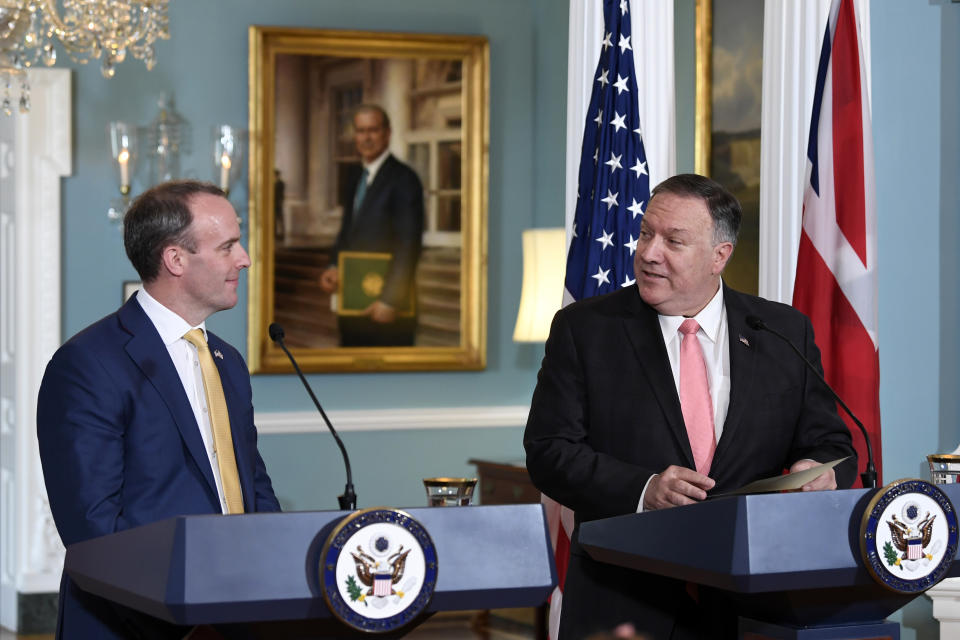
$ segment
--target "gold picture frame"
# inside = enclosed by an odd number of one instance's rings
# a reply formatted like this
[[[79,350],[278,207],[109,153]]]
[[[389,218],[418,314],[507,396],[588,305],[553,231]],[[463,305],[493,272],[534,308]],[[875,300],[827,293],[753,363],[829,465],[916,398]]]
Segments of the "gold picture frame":
[[[489,115],[489,43],[483,36],[321,30],[252,25],[249,30],[250,146],[249,304],[248,361],[252,373],[292,373],[286,354],[268,338],[268,327],[275,321],[285,327],[286,343],[306,372],[483,370],[486,360],[487,235]],[[390,153],[417,173],[422,185],[424,217],[423,245],[414,275],[418,315],[413,346],[341,346],[341,320],[334,311],[336,305],[318,285],[320,273],[334,263],[329,262],[350,194],[356,190],[360,164],[352,134],[354,107],[371,102],[383,107],[390,116]]]
[[[760,144],[763,12],[762,0],[730,0],[717,4],[710,0],[696,0],[695,29],[695,114],[694,165],[696,173],[712,177],[733,193],[741,203],[743,215],[737,247],[724,272],[725,281],[738,290],[756,295],[759,289],[760,201]]]

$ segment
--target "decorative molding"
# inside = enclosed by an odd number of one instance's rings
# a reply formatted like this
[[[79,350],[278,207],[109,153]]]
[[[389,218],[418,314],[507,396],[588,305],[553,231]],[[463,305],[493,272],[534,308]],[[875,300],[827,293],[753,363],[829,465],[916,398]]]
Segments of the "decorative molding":
[[[11,244],[17,267],[12,281],[2,280],[3,317],[12,321],[12,343],[4,345],[4,374],[13,372],[14,385],[3,385],[4,413],[12,414],[12,425],[0,435],[5,449],[14,453],[0,458],[4,481],[2,510],[13,534],[0,538],[0,557],[4,563],[0,578],[0,625],[17,631],[19,595],[26,593],[53,593],[58,591],[64,551],[54,528],[46,497],[38,453],[35,425],[37,391],[47,362],[60,343],[61,178],[70,174],[72,142],[71,78],[69,69],[38,69],[29,71],[33,105],[30,113],[13,115],[12,160],[13,211],[4,211],[4,250]]]
[[[529,406],[499,406],[409,409],[365,410],[349,410],[329,412],[328,416],[338,432],[466,428],[521,427],[526,424]],[[256,413],[257,430],[261,434],[327,433],[327,429],[320,415],[313,411],[300,412],[282,412]]]
[[[960,578],[947,578],[928,590],[925,595],[933,601],[932,616],[940,622],[939,638],[960,638]]]

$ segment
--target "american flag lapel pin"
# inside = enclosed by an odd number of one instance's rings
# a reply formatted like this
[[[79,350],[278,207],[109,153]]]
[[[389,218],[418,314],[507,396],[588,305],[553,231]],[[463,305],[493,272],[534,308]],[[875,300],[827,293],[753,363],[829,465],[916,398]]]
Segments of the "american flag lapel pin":
[[[740,336],[739,334],[739,341],[745,345],[745,346],[750,347],[750,344],[747,338],[741,334]]]
[[[215,349],[213,353],[214,357],[218,358],[222,360],[223,360],[223,356],[219,349]]]

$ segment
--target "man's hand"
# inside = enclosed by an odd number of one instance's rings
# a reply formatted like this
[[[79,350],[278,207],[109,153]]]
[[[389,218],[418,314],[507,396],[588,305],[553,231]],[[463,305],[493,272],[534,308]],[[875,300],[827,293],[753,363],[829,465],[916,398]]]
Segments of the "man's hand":
[[[653,510],[695,503],[706,499],[706,491],[714,487],[715,481],[709,477],[688,468],[672,465],[650,480],[644,495],[643,506],[644,510]]]
[[[837,488],[835,473],[833,468],[830,468],[802,487],[801,491],[833,490]],[[815,461],[807,459],[803,459],[794,463],[789,470],[791,473],[808,469],[818,465],[819,463]]]
[[[396,310],[391,306],[378,300],[373,302],[365,309],[364,314],[370,317],[372,321],[377,323],[386,324],[394,322],[396,318]]]
[[[339,281],[338,272],[338,268],[331,266],[321,273],[319,284],[325,293],[332,293],[336,291]]]

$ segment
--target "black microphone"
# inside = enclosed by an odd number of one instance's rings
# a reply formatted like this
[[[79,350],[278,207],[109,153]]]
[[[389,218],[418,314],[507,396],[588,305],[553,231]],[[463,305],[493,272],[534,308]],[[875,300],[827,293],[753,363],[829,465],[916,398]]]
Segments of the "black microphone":
[[[853,413],[840,397],[826,381],[817,369],[792,342],[789,338],[767,325],[760,317],[750,315],[746,317],[746,323],[751,329],[766,331],[786,342],[823,384],[833,397],[851,418],[861,431],[867,447],[868,458],[864,472],[860,474],[862,483],[865,488],[876,488],[877,474],[874,464],[874,459],[871,442],[868,434],[862,423]]]
[[[343,495],[338,496],[339,507],[343,510],[355,510],[357,498],[353,485],[351,467],[348,455],[343,443],[319,402],[291,353],[284,344],[284,329],[277,323],[271,323],[268,330],[270,339],[278,344],[288,357],[313,402],[323,418],[329,430],[333,436],[342,453],[346,471],[346,483]]]

